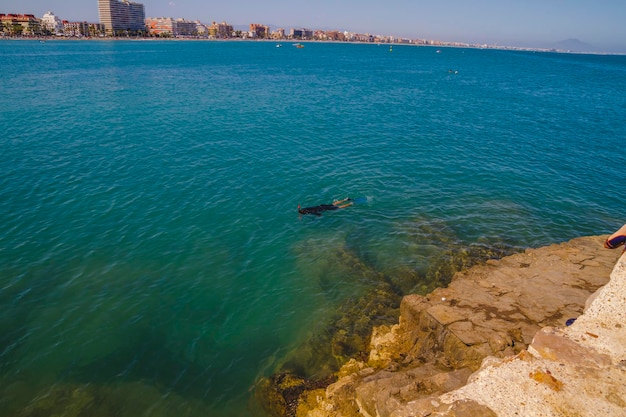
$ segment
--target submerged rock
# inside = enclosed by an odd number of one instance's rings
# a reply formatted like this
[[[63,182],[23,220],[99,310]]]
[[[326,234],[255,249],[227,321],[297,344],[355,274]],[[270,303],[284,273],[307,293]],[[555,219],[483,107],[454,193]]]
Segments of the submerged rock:
[[[312,259],[316,262],[301,266],[312,274],[322,291],[328,289],[329,297],[334,297],[332,280],[339,279],[345,284],[352,284],[356,290],[354,295],[343,302],[336,314],[311,332],[308,340],[283,358],[275,374],[258,382],[257,396],[271,415],[282,416],[281,400],[270,393],[283,391],[279,386],[271,387],[281,381],[280,376],[287,374],[299,377],[304,381],[313,378],[327,380],[349,362],[355,360],[366,363],[371,355],[372,332],[376,327],[389,328],[398,321],[402,297],[411,293],[424,294],[448,284],[456,272],[517,251],[517,249],[503,245],[490,246],[483,244],[464,245],[445,225],[422,219],[417,219],[403,226],[401,232],[404,242],[402,250],[411,252],[393,253],[400,259],[421,253],[427,255],[427,262],[387,264],[388,260],[373,259],[365,253],[361,253],[358,245],[351,245],[350,236],[347,241],[324,239],[335,243],[322,245],[315,239],[309,239],[294,249],[299,253],[307,253],[307,258],[299,255],[298,259]],[[272,405],[272,401],[278,401],[279,405]],[[301,395],[308,396],[305,389]],[[268,395],[272,398],[263,398]]]
[[[187,397],[182,397],[170,392],[166,392],[146,382],[139,381],[135,382],[123,382],[108,384],[57,383],[40,391],[26,406],[14,411],[4,410],[2,415],[10,415],[16,417],[35,417],[52,416],[75,417],[109,417],[113,416],[126,417],[132,417],[140,415],[148,415],[158,417],[172,416],[174,415],[184,417],[202,415],[210,415],[212,410],[200,400],[191,400]]]
[[[20,415],[25,416],[61,415],[69,417],[76,417],[84,415],[104,416],[114,411],[114,406],[101,402],[94,389],[84,386],[60,385],[62,386],[55,386],[44,395],[36,398],[22,411]]]
[[[307,379],[288,372],[275,374],[268,378],[261,380],[257,386],[255,394],[259,403],[266,412],[270,415],[290,417],[296,417],[300,401],[300,397],[306,391],[313,391],[327,386],[337,379],[333,376],[329,376],[325,379]]]

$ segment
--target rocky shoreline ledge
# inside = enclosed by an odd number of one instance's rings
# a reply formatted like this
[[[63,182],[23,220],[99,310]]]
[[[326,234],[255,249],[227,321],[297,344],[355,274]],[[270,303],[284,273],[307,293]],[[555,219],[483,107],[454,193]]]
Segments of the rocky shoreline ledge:
[[[288,416],[308,417],[499,416],[626,416],[626,255],[620,258],[621,252],[604,249],[602,244],[606,236],[592,236],[536,249],[531,249],[457,273],[446,288],[437,289],[426,296],[408,295],[402,299],[399,324],[375,327],[371,337],[369,357],[365,360],[352,359],[331,379],[322,384],[303,383],[284,376],[276,388],[283,404],[272,408]],[[569,318],[577,319],[571,326],[565,326]]]

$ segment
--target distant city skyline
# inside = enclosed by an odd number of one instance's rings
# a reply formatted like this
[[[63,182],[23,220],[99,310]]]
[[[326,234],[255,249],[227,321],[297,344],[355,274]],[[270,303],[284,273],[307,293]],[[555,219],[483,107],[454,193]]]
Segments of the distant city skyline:
[[[311,29],[337,30],[371,34],[481,44],[535,47],[548,47],[568,39],[575,39],[607,52],[626,52],[626,0],[438,0],[398,0],[394,2],[382,2],[378,0],[363,0],[352,2],[321,0],[314,2],[297,2],[282,0],[223,2],[208,3],[203,0],[139,0],[145,7],[146,17],[170,17],[201,21],[205,23],[226,21],[236,27],[256,23],[267,25],[273,30],[279,27],[303,27]],[[29,13],[40,17],[49,10],[65,20],[99,22],[97,0],[0,0],[0,13]]]

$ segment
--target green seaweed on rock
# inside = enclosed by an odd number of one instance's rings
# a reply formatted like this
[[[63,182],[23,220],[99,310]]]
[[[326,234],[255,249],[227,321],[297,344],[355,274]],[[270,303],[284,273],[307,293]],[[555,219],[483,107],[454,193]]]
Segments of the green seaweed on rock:
[[[47,417],[52,416],[75,417],[132,417],[140,415],[148,415],[156,417],[176,416],[189,417],[200,415],[211,415],[211,410],[201,401],[166,393],[151,384],[138,381],[134,382],[111,385],[64,383],[55,384],[43,390],[25,406],[11,414],[15,417]]]
[[[304,378],[289,372],[280,372],[260,381],[256,388],[256,399],[263,408],[269,415],[274,416],[295,417],[300,397],[305,391],[326,387],[337,379],[333,376],[328,376],[322,379]]]

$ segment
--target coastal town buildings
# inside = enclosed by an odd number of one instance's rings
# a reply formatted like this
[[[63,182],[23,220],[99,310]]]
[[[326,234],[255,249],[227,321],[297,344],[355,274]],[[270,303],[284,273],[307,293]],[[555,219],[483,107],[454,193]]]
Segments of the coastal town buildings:
[[[129,37],[199,38],[216,39],[242,38],[247,39],[270,39],[281,40],[286,39],[385,43],[390,42],[399,43],[427,44],[423,41],[417,41],[336,31],[313,30],[302,28],[291,28],[288,35],[283,27],[272,32],[269,26],[257,23],[249,24],[248,30],[235,29],[232,25],[224,21],[207,25],[197,20],[193,21],[182,18],[162,17],[145,17],[145,8],[143,4],[127,0],[97,0],[100,23],[90,23],[83,21],[70,22],[62,19],[49,11],[40,19],[31,14],[0,14],[0,36],[9,37],[59,36],[70,37]]]
[[[204,37],[204,38],[208,37],[208,26],[198,20],[195,21],[197,34],[200,37]]]
[[[44,16],[40,19],[31,14],[0,14],[0,34],[12,37],[55,36],[80,37],[92,37],[104,34],[104,26],[98,23],[91,23],[83,21],[73,22],[62,20],[49,10]]]
[[[100,23],[91,23],[83,21],[72,22],[61,19],[53,13],[49,11],[40,19],[31,14],[0,14],[0,36],[13,37],[57,36],[87,38],[111,36],[116,37],[140,36],[145,37],[182,38],[230,39],[230,38],[283,40],[287,39],[377,43],[397,43],[429,45],[444,45],[433,41],[414,40],[337,31],[312,30],[301,28],[292,28],[287,35],[285,28],[278,28],[272,32],[269,26],[256,23],[250,24],[247,31],[237,30],[230,24],[224,21],[220,23],[213,21],[209,26],[197,20],[193,21],[182,18],[162,17],[145,17],[144,5],[126,0],[98,0]],[[464,46],[459,43],[453,46]]]
[[[61,19],[52,12],[48,10],[43,16],[41,20],[41,24],[43,28],[47,29],[49,31],[53,34],[59,34],[63,33],[63,23]]]
[[[181,18],[175,19],[168,17],[164,17],[154,18],[150,17],[145,19],[145,25],[148,33],[155,36],[168,37],[176,37],[197,36],[201,33],[206,33],[206,26],[201,24],[199,21],[191,21]]]
[[[249,26],[249,36],[253,38],[264,39],[266,39],[270,37],[270,30],[269,26],[259,24],[255,23],[251,23]]]
[[[285,37],[285,29],[283,28],[278,28],[272,33],[272,37],[275,39],[284,39]]]
[[[0,14],[0,31],[9,35],[10,36],[20,36],[24,35],[31,36],[39,34],[41,30],[41,20],[30,14]]]
[[[312,30],[308,29],[300,28],[301,29],[292,28],[290,32],[290,37],[294,39],[299,39],[303,40],[308,39],[313,39],[314,32]]]
[[[305,40],[369,43],[378,43],[478,48],[485,49],[530,50],[534,51],[573,52],[569,49],[553,48],[534,48],[419,39],[413,39],[336,30],[313,30],[301,28],[291,28],[288,33],[282,28],[278,28],[271,32],[269,26],[253,23],[245,30],[240,26],[236,29],[228,22],[217,23],[213,21],[209,26],[197,20],[192,21],[182,18],[163,17],[145,19],[145,8],[143,4],[127,0],[97,0],[99,23],[77,22],[68,22],[48,11],[41,19],[32,14],[20,13],[9,13],[5,10],[0,10],[0,38],[41,37],[55,36],[70,37],[157,37],[223,39],[238,38],[242,39]]]
[[[129,0],[97,0],[99,23],[92,23],[81,21],[72,22],[64,20],[49,11],[40,19],[31,14],[12,14],[0,13],[0,37],[24,37],[59,36],[71,38],[114,37],[149,37],[226,39],[237,38],[286,40],[284,39],[376,43],[398,43],[420,45],[428,45],[473,46],[468,44],[408,39],[333,30],[328,31],[299,28],[291,28],[287,34],[285,28],[277,28],[272,32],[269,26],[257,23],[249,23],[248,30],[236,29],[230,24],[224,21],[220,23],[212,22],[209,26],[197,20],[193,21],[182,18],[163,17],[145,18],[145,5]]]
[[[334,41],[345,41],[346,37],[343,32],[335,31],[329,31],[325,32],[325,40]]]
[[[179,18],[175,20],[176,25],[177,35],[182,36],[197,36],[197,27],[196,22],[190,21],[183,18]]]
[[[225,22],[219,23],[213,22],[209,28],[209,37],[218,38],[230,38],[234,36],[234,31],[233,26]]]
[[[64,20],[62,23],[62,35],[69,37],[94,37],[104,35],[105,31],[104,25],[97,23],[92,23],[79,21],[77,22],[72,22]]]
[[[128,0],[98,0],[98,7],[100,23],[104,25],[105,29],[107,35],[116,35],[124,33],[136,33],[145,31],[145,9],[143,4],[132,2]]]
[[[146,28],[150,34],[158,36],[166,36],[168,35],[173,36],[176,31],[176,23],[174,19],[169,17],[165,17],[155,18],[149,17],[145,19]]]

